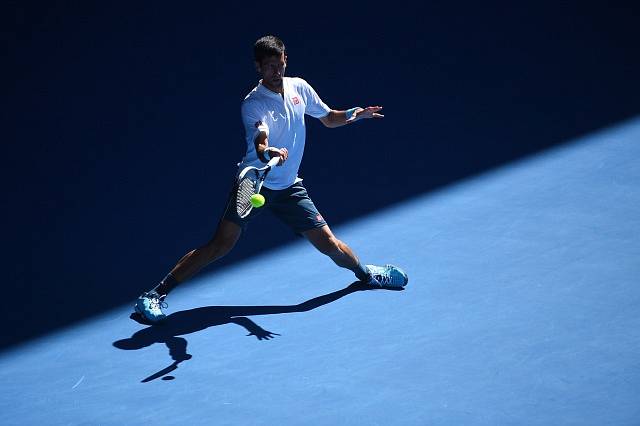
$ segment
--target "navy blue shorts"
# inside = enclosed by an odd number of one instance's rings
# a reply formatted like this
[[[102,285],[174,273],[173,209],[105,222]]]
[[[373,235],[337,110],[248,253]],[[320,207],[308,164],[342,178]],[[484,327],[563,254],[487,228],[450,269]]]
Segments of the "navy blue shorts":
[[[240,218],[237,213],[236,206],[236,200],[237,186],[234,184],[228,198],[227,204],[223,218],[237,224],[245,229],[247,224],[256,216],[266,209],[270,210],[276,217],[291,228],[295,233],[299,234],[312,229],[319,228],[326,225],[326,222],[318,211],[302,183],[298,182],[287,188],[282,190],[272,190],[263,186],[260,192],[265,198],[265,205],[260,208],[253,208],[250,213],[246,218]]]

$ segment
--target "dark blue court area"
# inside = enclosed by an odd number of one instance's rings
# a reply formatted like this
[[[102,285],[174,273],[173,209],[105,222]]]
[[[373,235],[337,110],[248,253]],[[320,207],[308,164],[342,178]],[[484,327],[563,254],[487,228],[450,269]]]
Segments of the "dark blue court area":
[[[577,2],[494,5],[472,3],[372,6],[343,4],[339,14],[317,4],[313,12],[267,5],[186,6],[162,3],[139,5],[89,4],[11,5],[2,15],[7,56],[3,137],[8,150],[2,170],[6,191],[0,349],[0,425],[594,425],[640,425],[640,72],[638,6]],[[405,290],[369,289],[265,212],[253,221],[231,254],[170,293],[167,323],[149,327],[131,316],[137,295],[153,287],[186,252],[208,241],[222,212],[235,171],[245,149],[238,105],[257,82],[250,49],[259,36],[274,33],[284,39],[289,55],[287,75],[304,77],[332,109],[382,104],[385,117],[330,130],[307,116],[307,142],[301,173],[307,190],[336,236],[348,244],[365,264],[396,264],[409,274]]]

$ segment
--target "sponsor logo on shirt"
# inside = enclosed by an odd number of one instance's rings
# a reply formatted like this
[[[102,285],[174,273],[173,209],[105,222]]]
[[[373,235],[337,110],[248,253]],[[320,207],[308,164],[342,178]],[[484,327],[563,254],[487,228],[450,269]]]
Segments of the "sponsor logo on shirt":
[[[271,118],[274,122],[278,121],[278,117],[275,115],[278,114],[281,118],[285,119],[287,118],[285,115],[280,112],[272,111],[268,111],[271,117]]]

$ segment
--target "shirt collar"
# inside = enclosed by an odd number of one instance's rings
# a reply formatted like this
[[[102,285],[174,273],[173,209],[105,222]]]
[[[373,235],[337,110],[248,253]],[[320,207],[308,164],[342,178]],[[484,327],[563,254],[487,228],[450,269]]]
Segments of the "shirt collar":
[[[274,92],[267,88],[262,84],[262,80],[261,78],[257,87],[257,91],[271,97],[277,98],[282,100],[284,98],[281,94]],[[283,91],[286,91],[286,80],[283,76]]]

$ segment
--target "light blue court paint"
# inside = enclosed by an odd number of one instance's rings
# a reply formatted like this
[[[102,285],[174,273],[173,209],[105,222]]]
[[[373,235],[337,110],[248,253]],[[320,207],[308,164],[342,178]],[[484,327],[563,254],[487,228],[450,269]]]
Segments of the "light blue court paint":
[[[134,424],[279,425],[638,425],[640,419],[640,120],[634,120],[472,179],[335,228],[337,235],[351,245],[366,263],[394,262],[407,270],[411,281],[405,291],[340,291],[354,281],[352,274],[337,267],[302,241],[205,275],[176,290],[168,302],[175,321],[172,328],[148,330],[129,319],[129,305],[0,354],[0,421],[3,425]],[[245,238],[260,238],[257,229]]]

